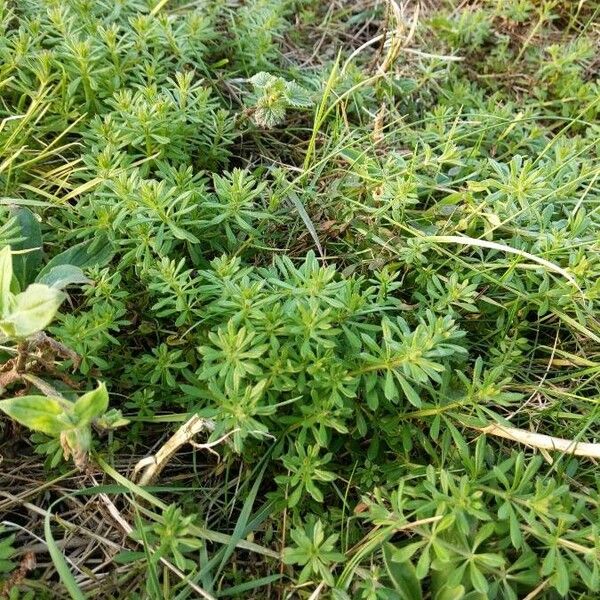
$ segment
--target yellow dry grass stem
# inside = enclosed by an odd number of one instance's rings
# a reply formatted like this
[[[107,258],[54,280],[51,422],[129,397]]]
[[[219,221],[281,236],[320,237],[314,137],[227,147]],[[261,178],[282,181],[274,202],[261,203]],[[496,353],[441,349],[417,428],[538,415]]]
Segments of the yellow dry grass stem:
[[[543,434],[535,433],[526,430],[504,426],[497,424],[491,424],[483,428],[477,427],[472,427],[479,431],[488,435],[492,435],[520,443],[544,451],[556,451],[572,455],[600,459],[600,443],[589,443],[555,437]]]
[[[197,434],[205,430],[212,431],[215,424],[211,422],[194,415],[176,431],[156,453],[139,461],[134,468],[134,476],[141,472],[138,482],[140,486],[147,485],[156,479],[160,473],[176,452],[184,445],[190,443]]]
[[[206,450],[218,455],[212,448],[224,442],[239,430],[235,429],[218,439],[204,444],[200,444],[194,441],[195,436],[202,432],[213,432],[215,425],[212,420],[202,418],[194,414],[190,419],[179,428],[155,454],[139,461],[134,468],[134,476],[140,473],[138,484],[142,486],[147,485],[156,480],[164,468],[179,449],[186,444],[191,444],[195,449]]]

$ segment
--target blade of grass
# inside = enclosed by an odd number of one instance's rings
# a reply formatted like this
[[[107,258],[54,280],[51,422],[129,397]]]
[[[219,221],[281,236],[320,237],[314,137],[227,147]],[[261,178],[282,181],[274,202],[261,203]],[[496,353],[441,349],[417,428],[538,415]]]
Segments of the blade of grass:
[[[62,553],[55,542],[52,532],[50,522],[51,514],[51,510],[55,503],[47,511],[44,521],[44,531],[49,553],[53,563],[62,582],[73,600],[86,600],[85,596],[78,585]]]
[[[291,200],[303,221],[315,243],[321,258],[324,258],[323,250],[321,245],[314,225],[302,203],[294,191],[290,191],[289,196]]]
[[[250,592],[264,586],[269,585],[281,579],[282,575],[277,574],[271,575],[237,585],[222,591],[219,593],[219,597],[224,597],[235,596],[246,592]]]
[[[247,524],[251,514],[252,508],[260,487],[267,464],[266,460],[257,476],[253,485],[247,496],[234,529],[233,533],[229,542],[225,547],[224,554],[216,571],[216,578],[220,575],[228,560],[235,550],[237,545],[242,539],[245,533]]]
[[[532,261],[555,273],[559,274],[581,291],[574,277],[564,269],[554,263],[525,251],[510,247],[510,246],[496,242],[473,238],[466,236],[454,236],[422,236],[422,239],[435,243],[450,244],[455,244],[492,249],[497,250],[501,252],[513,254]]]

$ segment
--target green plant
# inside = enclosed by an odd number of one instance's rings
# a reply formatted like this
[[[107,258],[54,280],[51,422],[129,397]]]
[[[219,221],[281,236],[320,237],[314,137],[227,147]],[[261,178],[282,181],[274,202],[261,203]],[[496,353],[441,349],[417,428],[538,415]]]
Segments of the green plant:
[[[72,456],[77,466],[81,467],[85,466],[88,454],[91,448],[91,424],[103,416],[105,425],[111,426],[121,418],[114,414],[107,416],[106,412],[108,408],[108,394],[104,384],[100,384],[97,389],[80,396],[75,402],[70,402],[62,398],[38,395],[19,396],[11,399],[0,400],[0,410],[10,417],[33,431],[40,432],[59,440],[66,460]]]
[[[10,559],[14,557],[15,551],[14,545],[15,536],[13,533],[8,535],[3,535],[0,539],[0,573],[5,574],[10,573],[14,567],[14,562]],[[5,534],[5,529],[2,525],[0,528],[0,534]]]
[[[309,92],[296,83],[284,79],[265,72],[259,72],[249,79],[254,89],[254,94],[250,101],[252,118],[258,126],[269,128],[282,123],[285,119],[287,109],[311,107],[312,103]]]
[[[284,465],[291,475],[277,477],[278,483],[291,486],[288,503],[292,507],[298,504],[305,491],[317,502],[323,502],[324,496],[317,483],[334,481],[336,477],[334,473],[323,468],[332,460],[332,453],[327,453],[320,459],[320,449],[318,445],[313,445],[306,447],[302,444],[297,443],[293,454],[282,459]]]
[[[322,521],[313,519],[307,523],[305,527],[291,529],[290,536],[295,545],[285,549],[283,561],[287,564],[296,564],[303,567],[298,577],[298,584],[306,583],[311,575],[315,575],[330,585],[334,585],[334,578],[331,570],[333,565],[344,561],[344,555],[336,550],[337,535],[330,535],[326,538]]]
[[[73,262],[85,263],[85,251],[78,254],[83,248],[73,248],[56,257],[37,273],[41,256],[41,233],[36,219],[28,209],[17,209],[18,232],[22,235],[20,254],[14,256],[10,245],[0,249],[0,329],[2,344],[10,344],[9,349],[16,356],[4,363],[0,380],[0,390],[3,394],[17,383],[36,386],[44,395],[32,395],[21,392],[13,398],[0,400],[0,411],[31,430],[49,436],[54,442],[42,442],[45,446],[44,451],[53,453],[55,442],[59,442],[66,460],[71,456],[79,467],[85,466],[91,446],[91,423],[101,424],[107,429],[124,424],[119,412],[108,411],[108,393],[103,383],[97,389],[81,396],[74,402],[65,399],[51,384],[39,378],[35,372],[42,370],[51,376],[61,375],[52,364],[55,355],[78,360],[72,351],[47,336],[44,331],[55,318],[58,310],[68,296],[61,290],[69,285],[86,283],[90,281]]]
[[[144,527],[144,531],[139,531],[134,534],[135,538],[157,546],[152,555],[152,563],[158,566],[159,558],[166,557],[172,559],[176,566],[184,571],[195,565],[191,559],[185,557],[184,554],[199,549],[203,543],[190,532],[190,525],[195,521],[195,515],[183,516],[181,508],[171,504],[163,512],[161,521]]]
[[[10,246],[5,246],[0,252],[0,315],[0,331],[5,339],[18,342],[34,335],[47,327],[54,317],[60,305],[66,297],[60,290],[44,284],[36,283],[31,284],[22,292],[15,294],[11,292],[11,285],[13,278],[12,256]]]
[[[29,544],[28,533],[43,538],[56,568],[36,568],[10,593],[52,597],[60,578],[68,592],[119,598],[261,597],[408,599],[592,598],[598,594],[597,422],[600,276],[598,253],[598,86],[593,55],[598,17],[596,2],[482,0],[465,3],[320,3],[313,0],[159,1],[26,0],[0,3],[0,384],[2,476],[0,504],[22,525],[10,545]],[[61,462],[66,454],[91,467],[74,475]],[[34,432],[25,442],[10,417]],[[30,441],[46,463],[42,472],[40,457],[21,451]],[[88,537],[95,553],[80,550]]]

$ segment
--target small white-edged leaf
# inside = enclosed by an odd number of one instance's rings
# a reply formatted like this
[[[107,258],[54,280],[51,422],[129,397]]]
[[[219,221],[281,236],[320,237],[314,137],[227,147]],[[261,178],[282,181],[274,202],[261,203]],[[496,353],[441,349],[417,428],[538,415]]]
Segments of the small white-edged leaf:
[[[258,126],[266,128],[271,128],[283,122],[285,118],[286,109],[283,104],[279,104],[267,107],[258,107],[253,115],[253,119]]]
[[[308,107],[312,106],[313,103],[310,97],[310,93],[305,89],[296,83],[294,82],[286,82],[285,86],[286,88],[286,96],[290,106],[297,108]]]
[[[30,395],[32,396],[23,396],[0,401],[0,410],[16,421],[32,430],[44,433],[51,436],[58,436],[65,427],[64,423],[58,418],[64,411],[64,407],[60,400],[44,396]]]
[[[252,76],[249,80],[252,85],[259,88],[264,87],[276,80],[276,77],[269,73],[265,72],[260,72]]]

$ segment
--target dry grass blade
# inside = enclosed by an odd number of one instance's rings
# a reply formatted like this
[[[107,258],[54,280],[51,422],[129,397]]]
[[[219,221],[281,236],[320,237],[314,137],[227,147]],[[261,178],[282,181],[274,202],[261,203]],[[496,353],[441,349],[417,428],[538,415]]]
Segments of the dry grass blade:
[[[308,600],[318,600],[319,597],[320,599],[321,593],[325,587],[325,583],[326,582],[322,581],[310,596]]]
[[[404,31],[403,6],[402,9],[395,0],[390,0],[389,3],[393,13],[396,24],[396,32],[390,42],[389,48],[381,68],[381,72],[385,73],[389,70],[396,60],[402,48],[411,41],[415,34],[419,16],[419,4],[417,4],[414,13],[409,31],[405,39],[401,39]]]
[[[526,430],[504,426],[497,424],[491,424],[483,428],[477,427],[472,427],[485,434],[497,436],[535,448],[542,450],[556,451],[572,455],[600,459],[600,443],[589,443],[555,437],[543,434],[534,433]]]
[[[203,431],[212,431],[214,428],[214,424],[211,420],[203,419],[194,415],[176,431],[174,435],[159,449],[157,453],[138,462],[134,469],[134,475],[141,472],[139,479],[139,485],[147,485],[156,479],[175,453],[184,445],[191,443],[196,435]],[[212,445],[218,444],[219,440]]]

